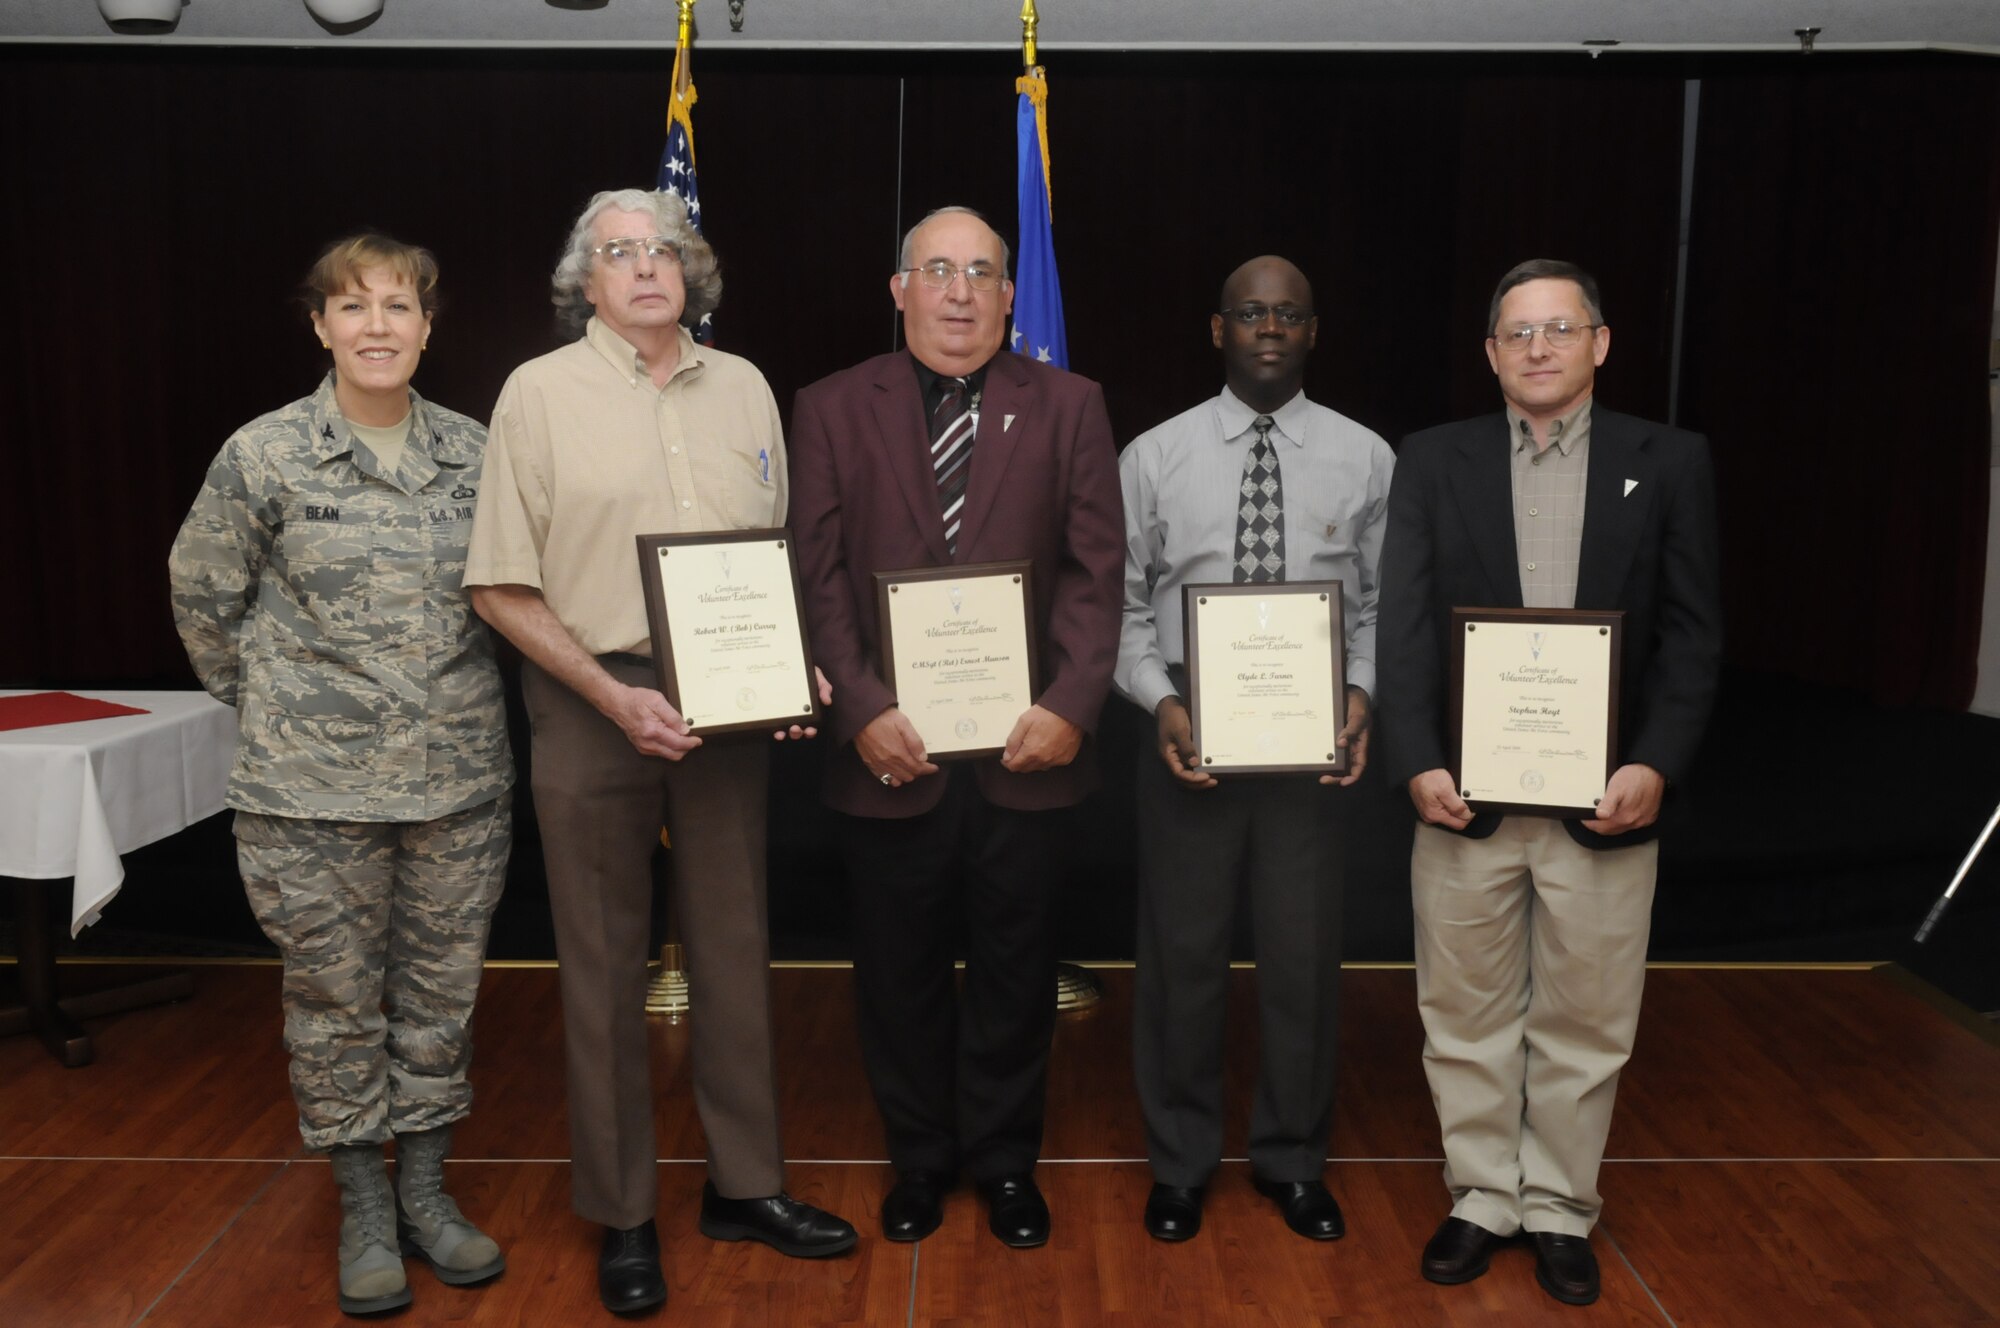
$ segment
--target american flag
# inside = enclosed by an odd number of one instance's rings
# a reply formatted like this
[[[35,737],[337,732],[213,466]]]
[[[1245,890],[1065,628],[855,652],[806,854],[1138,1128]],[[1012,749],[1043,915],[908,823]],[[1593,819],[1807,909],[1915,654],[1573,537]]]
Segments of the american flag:
[[[691,75],[689,27],[684,23],[681,28],[675,56],[666,141],[658,166],[656,189],[674,194],[684,202],[691,224],[698,234],[703,230],[697,183],[691,109],[697,98]],[[704,315],[692,334],[700,344],[714,345],[712,315]]]

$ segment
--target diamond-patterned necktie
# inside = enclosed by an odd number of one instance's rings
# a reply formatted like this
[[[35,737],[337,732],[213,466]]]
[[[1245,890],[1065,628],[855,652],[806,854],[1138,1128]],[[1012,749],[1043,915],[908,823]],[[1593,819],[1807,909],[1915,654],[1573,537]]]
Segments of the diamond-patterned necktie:
[[[1234,582],[1281,582],[1285,580],[1280,468],[1270,437],[1274,422],[1270,415],[1258,415],[1252,425],[1258,436],[1247,458],[1240,484],[1236,546],[1238,550],[1233,575]]]
[[[970,469],[969,465],[977,417],[968,398],[969,380],[961,377],[939,377],[938,382],[940,397],[930,415],[931,456],[941,507],[946,542],[949,551],[954,557]]]

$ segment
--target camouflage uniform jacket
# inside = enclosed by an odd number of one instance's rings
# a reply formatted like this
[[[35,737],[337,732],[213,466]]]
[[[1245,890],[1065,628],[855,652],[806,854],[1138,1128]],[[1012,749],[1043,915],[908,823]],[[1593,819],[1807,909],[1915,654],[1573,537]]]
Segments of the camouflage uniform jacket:
[[[514,783],[501,684],[489,631],[473,615],[462,581],[487,432],[478,422],[412,396],[411,434],[396,469],[389,472],[345,424],[330,374],[314,395],[253,421],[226,441],[180,531],[169,558],[174,613],[191,664],[210,694],[238,709],[239,738],[226,802],[240,811],[346,821],[426,821],[490,800]]]

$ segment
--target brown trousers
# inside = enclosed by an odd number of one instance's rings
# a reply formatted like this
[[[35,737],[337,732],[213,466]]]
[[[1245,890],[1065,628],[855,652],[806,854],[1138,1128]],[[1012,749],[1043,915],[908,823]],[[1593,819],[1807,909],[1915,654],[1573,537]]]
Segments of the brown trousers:
[[[638,754],[613,722],[531,663],[523,668],[524,694],[532,725],[532,786],[543,843],[560,968],[571,1128],[573,1207],[585,1219],[623,1229],[656,1217],[657,1185],[651,1062],[644,1010],[653,890],[650,863],[663,823],[670,833],[691,992],[699,1005],[690,1027],[695,1102],[706,1135],[710,1178],[725,1198],[776,1195],[784,1186],[775,1094],[770,1008],[765,856],[768,738],[739,735],[709,740],[678,763]],[[617,656],[599,661],[627,685],[656,686],[650,666]]]

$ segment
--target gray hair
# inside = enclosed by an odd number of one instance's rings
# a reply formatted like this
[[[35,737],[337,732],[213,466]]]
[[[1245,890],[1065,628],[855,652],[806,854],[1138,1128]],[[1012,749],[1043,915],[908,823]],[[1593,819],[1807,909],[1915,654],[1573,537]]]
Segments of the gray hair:
[[[905,287],[908,282],[908,271],[914,264],[914,237],[921,228],[932,220],[944,215],[957,214],[969,216],[987,226],[1000,241],[1002,256],[1001,263],[1003,279],[1011,280],[1011,250],[1006,240],[983,214],[969,207],[958,205],[948,205],[931,210],[904,234],[899,253],[899,269]]]
[[[1544,279],[1568,280],[1578,285],[1585,310],[1594,325],[1603,326],[1602,305],[1598,285],[1594,277],[1577,265],[1562,260],[1548,259],[1530,259],[1516,265],[1501,277],[1491,298],[1487,323],[1487,336],[1492,337],[1496,331],[1500,305],[1507,292],[1530,281]]]
[[[717,257],[689,220],[682,199],[671,193],[632,188],[597,192],[574,222],[550,283],[559,330],[568,337],[581,336],[594,308],[584,294],[591,268],[595,219],[610,209],[648,214],[654,233],[667,237],[679,252],[686,300],[679,322],[691,328],[719,306],[722,284]]]

